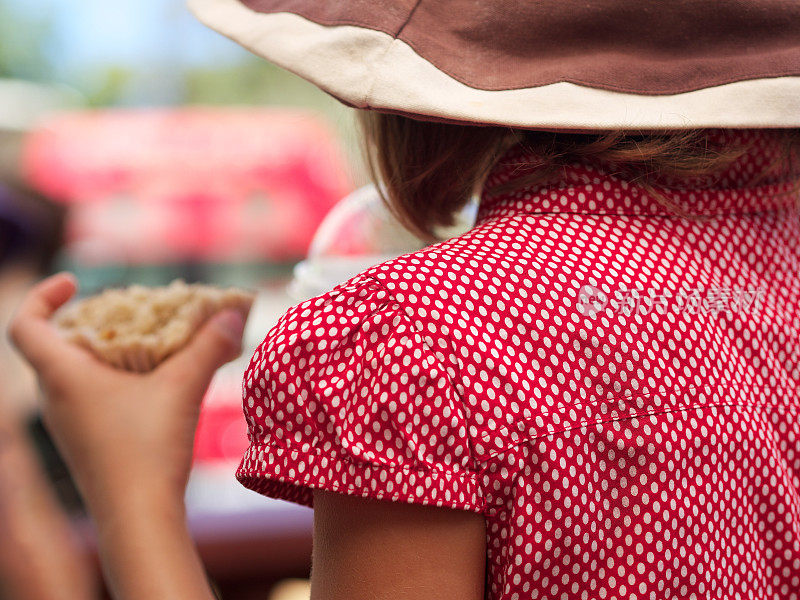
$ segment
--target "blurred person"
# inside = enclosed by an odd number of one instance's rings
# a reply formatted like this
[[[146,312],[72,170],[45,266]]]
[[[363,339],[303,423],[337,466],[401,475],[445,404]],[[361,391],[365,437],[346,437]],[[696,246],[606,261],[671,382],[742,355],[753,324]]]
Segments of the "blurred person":
[[[8,400],[0,385],[0,598],[14,600],[89,600],[97,597],[96,575],[84,548],[78,539],[45,474],[29,438],[25,424],[9,408]]]
[[[0,597],[16,600],[88,600],[96,597],[95,573],[44,470],[30,435],[29,426],[35,420],[37,387],[32,370],[10,349],[5,334],[0,341]],[[5,328],[22,296],[32,283],[48,272],[60,243],[64,212],[31,190],[18,185],[0,184],[0,322]]]
[[[7,325],[13,311],[30,285],[45,274],[49,272],[62,241],[65,213],[63,208],[51,202],[33,190],[19,183],[0,182],[0,323]],[[4,336],[0,343],[0,375],[5,394],[18,412],[29,417],[35,409],[35,376],[29,366],[12,350]]]
[[[317,600],[392,598],[442,600],[545,598],[798,597],[800,582],[798,391],[800,387],[800,220],[797,191],[800,72],[800,5],[759,1],[657,3],[644,12],[639,3],[608,0],[600,3],[344,2],[287,3],[191,0],[198,16],[260,54],[304,76],[352,106],[361,108],[374,170],[390,206],[410,228],[431,239],[478,188],[482,196],[475,226],[463,235],[380,264],[289,310],[266,336],[244,374],[243,401],[251,444],[236,475],[244,485],[262,494],[313,506],[315,523],[311,597]],[[183,497],[200,399],[215,369],[239,351],[243,321],[236,313],[222,313],[204,327],[188,347],[146,376],[116,371],[58,338],[48,318],[75,293],[75,278],[63,273],[38,284],[24,299],[10,332],[40,375],[46,416],[97,522],[104,565],[118,598],[212,598],[186,525]]]

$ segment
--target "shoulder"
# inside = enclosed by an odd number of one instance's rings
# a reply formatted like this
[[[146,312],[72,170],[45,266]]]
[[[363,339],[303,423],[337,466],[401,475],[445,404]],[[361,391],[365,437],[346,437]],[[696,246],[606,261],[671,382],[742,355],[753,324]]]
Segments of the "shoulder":
[[[293,371],[305,367],[308,362],[319,364],[341,359],[341,354],[353,350],[356,339],[366,335],[367,339],[377,342],[378,335],[386,337],[393,328],[404,329],[401,305],[381,283],[367,275],[359,275],[324,294],[307,300],[289,309],[269,332],[252,357],[247,376],[260,372],[283,370]]]
[[[256,350],[245,374],[243,396],[251,444],[237,476],[246,485],[260,492],[308,504],[311,500],[310,489],[324,489],[369,497],[476,510],[479,505],[463,406],[447,372],[404,304],[369,274],[356,277],[321,296],[306,301],[289,310]]]

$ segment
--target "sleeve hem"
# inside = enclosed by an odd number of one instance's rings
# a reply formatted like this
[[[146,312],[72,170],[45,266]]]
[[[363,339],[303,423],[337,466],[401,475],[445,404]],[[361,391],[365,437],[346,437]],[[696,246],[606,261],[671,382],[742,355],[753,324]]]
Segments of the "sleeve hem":
[[[313,507],[313,489],[324,490],[358,497],[412,504],[435,506],[480,513],[484,512],[485,506],[475,473],[457,472],[439,469],[417,469],[394,465],[380,465],[356,462],[342,457],[322,455],[313,447],[302,450],[255,442],[248,448],[236,473],[236,479],[246,487],[263,495]]]

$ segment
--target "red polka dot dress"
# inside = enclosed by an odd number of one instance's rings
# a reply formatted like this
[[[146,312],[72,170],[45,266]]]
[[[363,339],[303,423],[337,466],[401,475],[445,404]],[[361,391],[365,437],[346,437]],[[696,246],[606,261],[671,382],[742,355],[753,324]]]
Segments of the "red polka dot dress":
[[[257,350],[244,377],[244,406],[252,442],[236,475],[244,485],[266,495],[311,505],[313,488],[390,501],[440,506],[482,513],[487,521],[487,599],[799,598],[800,592],[800,215],[788,175],[767,168],[780,151],[776,133],[717,131],[720,144],[754,144],[720,177],[658,187],[659,199],[600,164],[573,164],[558,184],[483,197],[476,226],[462,236],[376,266],[327,293],[288,310]],[[515,177],[519,162],[532,159],[517,147],[491,173],[486,189]]]

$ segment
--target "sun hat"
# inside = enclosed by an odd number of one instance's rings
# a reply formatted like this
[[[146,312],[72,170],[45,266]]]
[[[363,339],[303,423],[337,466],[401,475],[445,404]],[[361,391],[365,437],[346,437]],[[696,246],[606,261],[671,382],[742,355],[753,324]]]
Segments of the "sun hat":
[[[204,23],[270,61],[305,78],[348,105],[430,119],[558,130],[800,127],[800,4],[794,0],[592,0],[525,1],[521,0],[188,0],[190,9]]]

